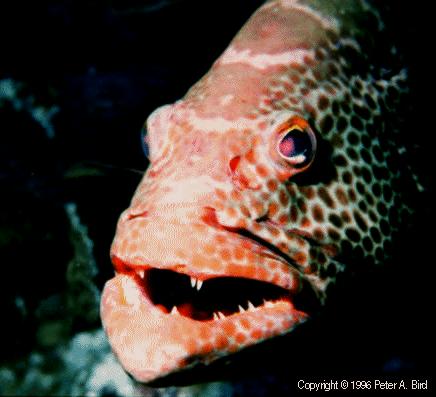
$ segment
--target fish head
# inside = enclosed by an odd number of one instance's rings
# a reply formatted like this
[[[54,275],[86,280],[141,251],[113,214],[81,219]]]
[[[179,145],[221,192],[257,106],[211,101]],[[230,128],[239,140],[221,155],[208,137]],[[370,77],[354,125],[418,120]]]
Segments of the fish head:
[[[210,70],[180,101],[157,109],[147,120],[144,141],[148,148],[150,165],[136,191],[129,207],[120,217],[110,255],[117,275],[105,285],[100,313],[112,347],[125,369],[140,381],[147,382],[200,362],[206,363],[272,337],[286,333],[311,317],[311,308],[298,296],[307,290],[316,303],[322,305],[338,274],[351,265],[341,260],[346,253],[354,261],[384,262],[395,229],[409,209],[401,202],[400,174],[390,166],[395,161],[396,145],[386,137],[396,125],[388,122],[404,90],[401,76],[391,84],[354,73],[351,61],[345,56],[359,44],[349,40],[341,43],[335,25],[302,9],[284,5],[272,7],[271,2],[256,13]]]

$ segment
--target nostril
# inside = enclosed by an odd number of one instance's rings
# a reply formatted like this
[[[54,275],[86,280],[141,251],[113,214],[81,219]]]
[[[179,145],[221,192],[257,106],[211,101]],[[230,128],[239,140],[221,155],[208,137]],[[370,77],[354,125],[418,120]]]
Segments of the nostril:
[[[240,156],[235,156],[237,157],[233,157],[229,162],[229,167],[232,173],[235,173],[236,170],[240,161]]]
[[[127,216],[127,220],[131,220],[140,217],[147,217],[148,213],[148,211],[144,211],[140,213],[129,213]]]
[[[201,217],[201,218],[207,225],[215,227],[219,227],[221,226],[217,218],[215,209],[210,207],[203,207],[203,213]]]
[[[243,171],[241,168],[241,160],[242,160],[241,156],[234,156],[229,162],[229,167],[231,175],[231,178],[234,184],[237,188],[242,190],[246,189],[257,190],[260,188],[260,185],[256,183],[253,183],[253,179],[254,175],[245,168]]]

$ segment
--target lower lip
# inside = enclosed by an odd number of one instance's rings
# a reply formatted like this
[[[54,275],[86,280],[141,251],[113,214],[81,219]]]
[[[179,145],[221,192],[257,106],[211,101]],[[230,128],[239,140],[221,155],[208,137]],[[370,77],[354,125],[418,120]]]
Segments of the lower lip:
[[[277,301],[269,307],[262,306],[249,311],[234,314],[222,319],[207,321],[196,321],[178,314],[166,314],[149,300],[131,276],[119,274],[105,284],[101,304],[101,315],[103,324],[113,350],[125,369],[139,381],[148,382],[171,372],[192,366],[199,362],[205,363],[271,337],[288,332],[296,326],[307,319],[307,314],[296,310],[290,301]]]

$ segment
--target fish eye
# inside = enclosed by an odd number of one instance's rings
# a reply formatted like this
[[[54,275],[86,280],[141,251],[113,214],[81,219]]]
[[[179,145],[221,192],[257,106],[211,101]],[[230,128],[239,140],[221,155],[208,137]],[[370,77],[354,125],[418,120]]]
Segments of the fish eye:
[[[302,168],[308,166],[312,161],[314,157],[316,148],[316,140],[315,135],[304,120],[299,120],[296,122],[292,122],[285,126],[279,135],[279,139],[277,147],[278,152],[281,158],[291,165],[296,168]]]
[[[145,156],[149,161],[150,158],[150,150],[147,138],[147,130],[145,126],[141,129],[141,132],[140,134],[142,149]]]

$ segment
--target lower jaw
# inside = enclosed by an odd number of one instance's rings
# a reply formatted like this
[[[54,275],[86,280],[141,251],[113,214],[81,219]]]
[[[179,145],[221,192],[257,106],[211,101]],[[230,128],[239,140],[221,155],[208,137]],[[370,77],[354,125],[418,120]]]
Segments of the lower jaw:
[[[307,319],[308,315],[295,309],[290,301],[282,300],[241,313],[237,313],[217,320],[199,321],[188,318],[176,313],[165,313],[153,304],[142,291],[132,277],[128,275],[119,274],[106,283],[101,300],[101,318],[112,348],[125,370],[140,382],[150,382],[174,372],[194,366],[198,363],[208,363],[216,359],[267,339],[288,332]]]

